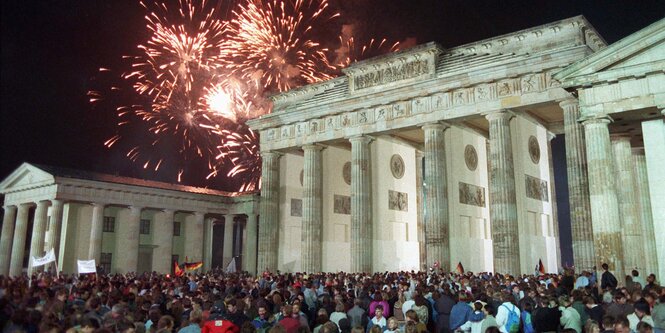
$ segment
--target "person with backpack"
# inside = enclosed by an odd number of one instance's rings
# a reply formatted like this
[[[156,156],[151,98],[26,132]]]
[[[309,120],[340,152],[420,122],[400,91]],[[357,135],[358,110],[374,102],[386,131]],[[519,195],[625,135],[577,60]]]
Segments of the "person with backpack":
[[[518,307],[511,301],[515,300],[511,294],[503,294],[502,297],[503,303],[499,307],[497,311],[496,321],[499,327],[499,331],[502,333],[515,333],[519,332],[520,320],[520,311]]]
[[[535,333],[535,329],[534,329],[532,321],[531,314],[534,308],[533,302],[524,302],[522,307],[520,316],[521,320],[520,325],[520,332],[525,333]]]

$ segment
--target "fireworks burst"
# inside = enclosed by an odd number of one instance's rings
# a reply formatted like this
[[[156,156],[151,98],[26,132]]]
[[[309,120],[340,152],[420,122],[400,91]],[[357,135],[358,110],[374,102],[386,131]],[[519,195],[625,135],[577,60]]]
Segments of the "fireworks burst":
[[[89,91],[90,102],[96,104],[113,95],[119,97],[120,86],[128,86],[133,93],[132,102],[117,108],[119,129],[136,126],[136,122],[146,125],[148,132],[139,143],[128,149],[127,157],[147,169],[158,170],[166,164],[177,165],[177,180],[181,180],[187,166],[204,164],[208,169],[206,180],[223,174],[231,178],[242,179],[239,191],[254,191],[260,188],[261,163],[258,135],[245,125],[245,121],[269,112],[270,106],[265,97],[268,93],[280,92],[303,85],[333,78],[341,68],[363,58],[396,50],[399,45],[373,39],[363,46],[358,45],[352,36],[339,37],[342,46],[333,53],[320,42],[340,15],[330,8],[328,0],[242,0],[228,18],[223,18],[220,1],[213,4],[205,0],[177,0],[176,5],[169,5],[165,2],[140,2],[146,11],[145,19],[149,38],[137,47],[138,53],[124,58],[129,62],[128,69],[120,75],[122,84],[112,87],[108,93]],[[109,149],[121,141],[124,135],[118,134],[104,142]],[[103,67],[100,74],[112,73]]]
[[[332,78],[331,72],[335,69],[328,61],[327,50],[314,38],[325,27],[327,22],[339,16],[339,13],[331,13],[327,0],[249,0],[246,4],[242,4],[233,12],[236,17],[228,25],[229,36],[222,44],[222,54],[226,61],[226,65],[232,72],[245,80],[262,86],[266,91],[283,91],[302,85]]]

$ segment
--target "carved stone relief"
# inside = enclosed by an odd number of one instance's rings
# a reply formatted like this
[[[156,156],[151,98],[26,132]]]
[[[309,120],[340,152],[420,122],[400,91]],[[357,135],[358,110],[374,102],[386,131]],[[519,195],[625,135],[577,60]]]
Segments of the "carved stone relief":
[[[348,215],[350,215],[351,207],[351,200],[350,196],[339,195],[335,194],[334,197],[334,213]]]
[[[478,163],[478,156],[474,146],[468,144],[465,148],[464,155],[465,161],[467,168],[471,171],[475,171],[477,167]]]
[[[478,186],[461,182],[459,182],[459,199],[460,203],[470,205],[481,207],[485,207],[486,203],[485,196],[485,188]]]
[[[530,136],[528,140],[528,151],[531,159],[533,163],[538,164],[540,159],[540,148],[538,140],[535,136]]]
[[[549,201],[548,189],[548,185],[547,181],[534,177],[525,174],[525,180],[526,196],[530,198],[546,202]]]
[[[394,210],[408,212],[408,193],[401,192],[389,190],[389,200],[388,205],[390,210]]]
[[[302,199],[298,199],[292,198],[291,200],[290,215],[294,217],[302,217]]]
[[[405,171],[405,167],[404,162],[402,158],[399,154],[393,154],[390,160],[390,166],[393,177],[397,179],[401,179],[403,176]]]
[[[346,162],[343,167],[342,174],[343,179],[344,181],[347,185],[351,185],[351,162]]]

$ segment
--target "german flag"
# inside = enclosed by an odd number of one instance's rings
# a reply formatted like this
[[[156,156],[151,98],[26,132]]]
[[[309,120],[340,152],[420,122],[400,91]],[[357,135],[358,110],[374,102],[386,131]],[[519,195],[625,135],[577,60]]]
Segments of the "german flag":
[[[464,269],[462,264],[460,263],[462,262],[458,262],[458,264],[456,268],[457,273],[460,274],[464,274]]]
[[[177,262],[178,261],[174,261],[174,273],[176,277],[179,277],[184,275],[184,272],[180,267]]]
[[[202,267],[203,263],[204,262],[193,262],[191,263],[185,263],[184,265],[185,271],[191,271],[196,270]]]

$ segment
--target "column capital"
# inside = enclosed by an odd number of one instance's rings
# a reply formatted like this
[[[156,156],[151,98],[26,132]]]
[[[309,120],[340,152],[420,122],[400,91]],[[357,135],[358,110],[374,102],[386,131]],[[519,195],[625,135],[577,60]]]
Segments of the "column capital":
[[[52,204],[52,205],[56,206],[54,205],[64,205],[65,201],[66,200],[60,199],[55,199],[55,198],[50,200]]]
[[[645,148],[643,147],[633,147],[631,148],[633,156],[645,156]]]
[[[566,108],[571,107],[579,107],[579,103],[578,99],[574,98],[570,98],[559,101],[559,103],[560,107],[565,110]]]
[[[372,137],[365,135],[356,135],[358,136],[353,136],[348,138],[349,141],[353,143],[353,142],[368,143],[369,143],[374,140],[373,139]]]
[[[15,210],[13,211],[17,210],[18,207],[15,205],[4,205],[3,208],[5,211],[11,210]]]
[[[98,207],[105,208],[106,204],[107,205],[109,204],[102,202],[93,202],[89,204],[93,206],[94,207]]]
[[[260,151],[260,156],[267,159],[270,158],[274,159],[278,159],[284,155],[283,153],[275,151],[262,151],[261,153]]]
[[[488,121],[501,120],[508,120],[512,119],[515,115],[509,110],[504,110],[506,109],[502,110],[499,110],[486,113],[483,114]]]
[[[305,151],[320,151],[326,148],[325,146],[319,144],[313,143],[315,144],[311,144],[303,145],[302,148]]]
[[[45,199],[47,200],[39,200],[37,203],[37,205],[41,205],[39,204],[45,205],[49,205],[51,204],[51,200]]]
[[[424,130],[442,130],[444,131],[452,126],[448,123],[444,122],[434,122],[430,123],[426,123],[420,127]]]
[[[133,205],[131,206],[126,207],[132,212],[136,212],[140,213],[142,211],[144,207],[136,206]]]
[[[610,123],[614,121],[613,120],[610,116],[603,114],[595,114],[593,115],[583,116],[577,121],[579,122],[586,126],[586,125],[597,124],[605,124],[606,126]]]
[[[613,133],[609,135],[612,142],[619,142],[626,141],[630,142],[631,138],[630,134],[626,133]]]
[[[193,215],[198,218],[200,217],[201,218],[205,218],[206,212],[195,211],[194,213],[193,211]]]
[[[21,209],[28,209],[35,205],[35,203],[33,202],[26,202],[18,204],[18,207]]]

